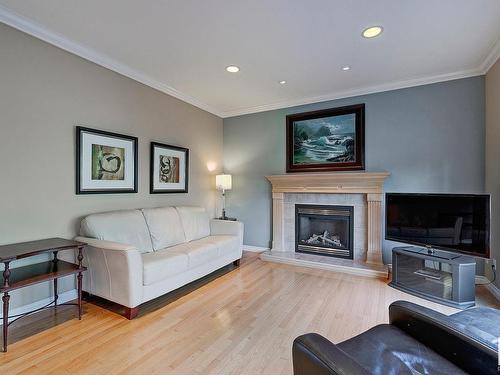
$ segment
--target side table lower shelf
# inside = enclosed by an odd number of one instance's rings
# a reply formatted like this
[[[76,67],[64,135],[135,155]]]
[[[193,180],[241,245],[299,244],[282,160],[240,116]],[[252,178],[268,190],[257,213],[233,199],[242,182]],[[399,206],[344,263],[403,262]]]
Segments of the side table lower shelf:
[[[2,294],[3,312],[2,320],[3,342],[3,352],[7,352],[8,334],[8,327],[17,320],[34,313],[47,308],[57,308],[58,304],[58,278],[71,275],[77,275],[78,303],[65,303],[59,305],[73,305],[78,306],[78,319],[81,320],[82,312],[82,273],[88,269],[82,265],[84,243],[57,238],[49,239],[9,245],[0,246],[0,262],[4,264],[4,269],[0,276],[0,294]],[[25,313],[9,316],[9,312],[10,292],[18,289],[48,281],[52,281],[54,288],[54,300],[42,307]],[[15,268],[11,268],[10,264],[14,261],[43,253],[53,253],[53,259],[48,261]],[[68,262],[58,259],[58,251],[71,249],[72,248],[78,249],[78,253],[77,258],[78,264]]]
[[[59,259],[57,262],[51,261],[43,262],[12,269],[10,269],[10,275],[8,279],[8,287],[4,287],[4,276],[0,275],[0,292],[10,291],[42,282],[51,280],[85,271],[85,267],[80,268],[77,264],[70,263]]]

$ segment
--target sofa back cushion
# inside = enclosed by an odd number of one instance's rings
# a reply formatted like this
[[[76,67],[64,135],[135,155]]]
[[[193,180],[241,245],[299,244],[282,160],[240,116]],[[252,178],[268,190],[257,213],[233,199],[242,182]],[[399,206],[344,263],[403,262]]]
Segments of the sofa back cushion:
[[[209,218],[204,208],[198,207],[191,207],[185,206],[183,207],[176,207],[180,217],[184,231],[186,241],[191,241],[205,237],[210,236],[210,225]]]
[[[143,214],[150,232],[153,249],[156,251],[164,248],[173,246],[181,243],[186,242],[184,231],[178,211],[173,207],[161,207],[163,208],[142,209]]]
[[[80,233],[82,236],[111,241],[132,245],[136,247],[138,251],[143,253],[152,252],[153,250],[150,234],[144,218],[143,213],[139,210],[126,210],[124,211],[117,211],[104,213],[92,214],[83,219],[81,223]]]

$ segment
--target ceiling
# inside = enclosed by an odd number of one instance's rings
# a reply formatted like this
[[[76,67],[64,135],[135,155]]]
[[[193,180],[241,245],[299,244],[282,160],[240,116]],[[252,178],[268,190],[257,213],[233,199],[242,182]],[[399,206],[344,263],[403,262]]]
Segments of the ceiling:
[[[500,53],[500,0],[404,0],[210,0],[42,0],[0,0],[0,21],[157,89],[179,98],[222,117],[226,117],[272,109],[483,74],[496,60]],[[362,29],[372,25],[382,25],[385,31],[376,39],[361,38]],[[225,71],[225,67],[232,64],[239,66],[241,72],[232,74]],[[341,71],[343,65],[352,66],[350,71]],[[287,80],[286,85],[280,85],[279,80]]]

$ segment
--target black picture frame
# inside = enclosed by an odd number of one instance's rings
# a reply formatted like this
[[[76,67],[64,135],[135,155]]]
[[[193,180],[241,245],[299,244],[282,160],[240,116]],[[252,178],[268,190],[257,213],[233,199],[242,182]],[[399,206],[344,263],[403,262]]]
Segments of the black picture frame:
[[[308,112],[288,115],[286,118],[286,173],[299,172],[345,171],[365,170],[365,104],[357,104],[348,106]],[[354,154],[355,160],[343,162],[336,162],[327,163],[323,162],[319,163],[294,163],[295,129],[295,123],[300,121],[320,119],[328,117],[340,116],[350,114],[355,114],[355,120]]]
[[[187,148],[156,142],[151,142],[150,147],[150,194],[165,194],[184,193],[188,193],[189,189],[189,149]],[[155,188],[155,149],[158,148],[164,149],[172,151],[184,153],[184,158],[185,162],[184,169],[184,187],[180,189],[172,188]]]
[[[138,189],[138,138],[133,136],[126,135],[107,131],[80,126],[76,126],[76,195],[91,194],[108,194],[131,193],[137,193]],[[82,166],[83,138],[85,134],[91,134],[114,139],[118,139],[132,142],[132,150],[133,170],[132,174],[133,182],[133,186],[129,188],[115,188],[111,187],[107,188],[87,188],[82,185],[86,182],[82,178]]]

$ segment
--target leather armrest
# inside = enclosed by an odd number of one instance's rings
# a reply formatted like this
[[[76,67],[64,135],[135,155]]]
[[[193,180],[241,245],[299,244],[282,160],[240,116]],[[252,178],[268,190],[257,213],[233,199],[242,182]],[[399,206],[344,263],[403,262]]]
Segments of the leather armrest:
[[[142,303],[143,293],[143,265],[141,253],[133,246],[115,242],[83,237],[76,237],[76,240],[89,244],[84,248],[84,257],[83,262],[88,268],[88,272],[84,275],[83,282],[83,289],[90,293],[130,308],[136,307]]]
[[[366,375],[370,373],[360,365],[351,357],[334,344],[319,334],[310,333],[297,337],[294,341],[292,349],[294,375],[351,375]]]
[[[243,233],[243,223],[238,221],[223,220],[215,219],[210,219],[210,229],[212,235],[231,235],[238,236]]]
[[[394,325],[455,364],[460,367],[465,371],[472,374],[498,374],[497,369],[497,353],[474,337],[464,333],[445,315],[424,307],[405,301],[396,301],[389,306],[389,316],[390,324]]]
[[[447,315],[441,313],[423,306],[413,303],[406,301],[399,300],[392,303],[389,307],[389,323],[394,325],[398,325],[401,320],[405,323],[409,316],[416,316],[416,315],[424,317],[428,319],[430,324],[431,321],[441,322],[446,323]]]
[[[131,251],[138,250],[134,246],[117,242],[96,239],[94,238],[82,237],[80,236],[75,238],[76,241],[83,242],[90,246],[104,249],[114,251]]]
[[[210,219],[210,225],[211,235],[231,235],[239,237],[240,249],[242,249],[243,245],[243,240],[244,226],[242,222],[236,221],[223,220],[215,219]]]

